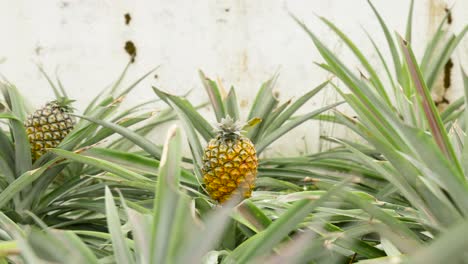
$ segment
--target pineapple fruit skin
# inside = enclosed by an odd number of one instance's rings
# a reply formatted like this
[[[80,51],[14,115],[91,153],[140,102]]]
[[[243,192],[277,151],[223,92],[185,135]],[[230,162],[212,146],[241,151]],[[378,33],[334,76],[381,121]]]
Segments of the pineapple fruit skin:
[[[231,195],[240,191],[244,199],[251,196],[252,191],[255,186],[255,181],[257,173],[258,161],[255,148],[253,144],[248,138],[241,136],[235,139],[225,139],[219,135],[210,141],[205,149],[203,157],[203,165],[202,170],[204,177],[204,181],[208,194],[215,200],[221,203],[225,202]]]
[[[29,115],[24,123],[29,142],[31,146],[31,150],[32,160],[34,161],[38,159],[47,152],[47,148],[56,148],[61,142],[72,130],[75,124],[74,120],[68,113],[68,109],[58,104],[56,101],[47,103],[44,107],[36,110],[33,114]]]

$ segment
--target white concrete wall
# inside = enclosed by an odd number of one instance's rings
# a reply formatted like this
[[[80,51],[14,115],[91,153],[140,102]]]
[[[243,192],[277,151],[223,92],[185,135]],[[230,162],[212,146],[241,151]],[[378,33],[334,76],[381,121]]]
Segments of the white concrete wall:
[[[221,79],[226,87],[233,85],[237,87],[239,96],[246,108],[252,103],[254,93],[262,82],[270,77],[276,70],[280,70],[278,89],[283,100],[298,96],[325,80],[328,75],[312,63],[321,60],[318,53],[306,35],[288,15],[288,10],[300,18],[344,59],[352,63],[352,58],[343,46],[317,18],[315,14],[327,17],[349,34],[356,43],[367,51],[373,61],[377,58],[363,32],[362,28],[366,29],[383,45],[384,39],[378,24],[365,0],[240,0],[236,1],[202,0],[152,0],[117,1],[105,0],[0,0],[0,72],[27,94],[34,105],[39,106],[51,98],[52,93],[45,79],[41,76],[34,63],[41,63],[49,73],[57,72],[73,98],[78,99],[77,108],[83,108],[96,92],[113,81],[130,58],[123,48],[126,41],[132,40],[137,48],[137,56],[128,76],[130,81],[156,65],[161,65],[156,78],[152,76],[138,88],[129,100],[133,102],[146,99],[154,96],[150,88],[152,84],[173,93],[180,94],[195,88],[192,98],[195,103],[207,100],[198,78],[197,69],[203,69],[209,76]],[[444,13],[443,6],[455,4],[452,28],[457,33],[468,21],[468,1],[416,0],[415,9],[414,47],[419,55],[428,36]],[[289,152],[304,151],[304,134],[310,151],[318,150],[318,135],[333,130],[329,125],[316,122],[296,130],[289,137],[293,144],[285,144],[285,140],[276,145],[276,150]],[[409,0],[373,0],[392,30],[403,33]],[[328,91],[306,106],[310,110],[336,100],[337,96],[333,91]],[[468,44],[466,38],[458,52],[467,59]],[[129,25],[125,25],[123,15],[128,12],[133,17]],[[455,85],[459,84],[459,77],[455,76]]]

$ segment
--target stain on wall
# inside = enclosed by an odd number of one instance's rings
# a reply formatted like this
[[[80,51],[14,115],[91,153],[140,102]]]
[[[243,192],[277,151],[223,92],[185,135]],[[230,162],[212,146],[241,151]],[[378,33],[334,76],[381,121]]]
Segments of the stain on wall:
[[[137,49],[134,43],[130,40],[128,41],[126,41],[124,48],[128,55],[130,56],[132,64],[135,60],[135,58],[137,54]]]
[[[452,58],[449,58],[445,65],[441,75],[438,78],[432,90],[433,98],[437,108],[441,111],[445,110],[450,103],[450,98],[449,93],[453,82],[452,81],[453,70],[454,64]],[[437,0],[433,0],[429,2],[430,13],[429,20],[429,33],[430,35],[434,34],[442,20],[447,17],[444,27],[448,31],[454,19],[451,9],[447,7],[447,3],[445,1]]]
[[[136,46],[132,40],[127,40],[125,43],[124,48],[125,52],[130,56],[130,62],[133,63],[135,62],[135,59],[137,55],[137,50]],[[130,13],[128,12],[123,15],[124,21],[125,26],[130,26],[131,20],[132,22],[132,17]]]
[[[447,14],[447,22],[449,25],[452,24],[453,20],[452,15],[452,13],[450,9],[446,7],[445,10],[445,11]]]
[[[445,89],[449,89],[450,88],[452,83],[451,78],[452,70],[454,65],[452,61],[452,59],[449,59],[447,63],[445,65],[444,69],[444,73],[443,84]]]
[[[124,14],[125,25],[127,25],[127,27],[130,23],[131,22],[132,18],[130,14],[131,13],[128,13]]]

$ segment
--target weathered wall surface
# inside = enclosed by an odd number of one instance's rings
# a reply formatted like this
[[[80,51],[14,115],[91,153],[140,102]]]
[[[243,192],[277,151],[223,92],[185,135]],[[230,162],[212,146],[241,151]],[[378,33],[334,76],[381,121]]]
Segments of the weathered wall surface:
[[[277,89],[282,100],[299,96],[326,79],[328,75],[312,63],[321,59],[306,34],[290,19],[289,11],[301,19],[346,61],[353,63],[352,58],[344,47],[318,19],[316,15],[327,17],[349,34],[354,41],[365,50],[373,61],[377,58],[363,30],[367,30],[382,46],[385,41],[378,24],[365,0],[242,0],[232,1],[204,0],[194,1],[188,0],[154,1],[63,0],[35,1],[31,0],[0,0],[0,72],[17,85],[21,91],[28,94],[32,103],[38,106],[51,98],[52,92],[34,64],[39,62],[51,73],[57,72],[72,97],[78,100],[77,107],[81,108],[102,88],[111,83],[129,60],[129,56],[124,48],[126,42],[131,41],[136,47],[136,59],[130,70],[130,81],[156,65],[161,65],[156,74],[143,83],[129,100],[133,102],[154,97],[149,86],[154,85],[178,95],[194,88],[192,98],[195,103],[207,100],[198,78],[197,69],[203,69],[209,76],[220,79],[226,87],[235,85],[245,110],[252,104],[254,93],[262,82],[279,70],[280,76]],[[468,21],[468,1],[415,0],[414,47],[419,55],[424,43],[444,14],[445,7],[454,5],[451,30],[458,32]],[[290,152],[307,150],[312,151],[319,149],[318,136],[322,133],[328,133],[335,128],[316,122],[295,130],[288,138],[293,141],[286,145],[284,140],[275,146],[275,150]],[[404,33],[409,0],[373,0],[392,30]],[[316,108],[336,100],[336,94],[330,90],[322,94],[309,104],[304,111]],[[457,53],[467,65],[468,42],[466,38]],[[451,86],[455,87],[461,82],[455,66]],[[456,97],[452,87],[446,95],[449,101]],[[461,60],[455,58],[455,65]]]

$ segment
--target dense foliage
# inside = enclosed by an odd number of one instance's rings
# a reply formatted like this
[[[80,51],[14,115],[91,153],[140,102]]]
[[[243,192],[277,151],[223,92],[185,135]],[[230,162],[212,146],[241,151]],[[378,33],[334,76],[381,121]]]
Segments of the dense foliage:
[[[124,99],[152,70],[128,87],[121,87],[127,68],[113,85],[96,96],[81,114],[72,114],[79,122],[59,145],[33,161],[24,122],[33,111],[12,83],[2,81],[0,144],[0,263],[336,263],[465,263],[468,226],[468,164],[468,115],[465,108],[468,95],[468,76],[461,68],[464,84],[465,97],[452,102],[444,111],[438,110],[431,95],[445,66],[468,30],[468,25],[456,36],[445,30],[446,17],[428,44],[421,59],[417,60],[411,48],[413,2],[411,2],[405,36],[393,35],[378,12],[369,0],[388,45],[382,48],[369,36],[379,60],[375,63],[343,32],[326,18],[320,18],[359,61],[359,66],[347,65],[322,42],[320,38],[297,18],[293,17],[308,35],[323,58],[317,65],[334,76],[294,101],[280,102],[273,92],[277,75],[262,84],[246,117],[241,116],[235,89],[224,91],[222,86],[200,72],[201,82],[210,100],[209,104],[218,122],[227,117],[247,122],[240,133],[254,144],[258,158],[258,173],[252,197],[247,199],[234,195],[221,205],[207,193],[203,179],[203,154],[207,143],[216,136],[215,128],[199,111],[201,106],[195,106],[183,96],[174,96],[154,86],[155,99],[121,110]],[[265,157],[264,151],[298,125],[318,120],[338,124],[340,128],[352,130],[359,140],[330,137],[322,139],[332,141],[335,147],[319,153],[287,157]],[[303,114],[296,112],[325,87],[336,89],[344,100]],[[60,81],[54,81],[41,69],[58,98],[68,97]],[[344,103],[351,107],[357,117],[351,117],[337,110],[337,106]],[[167,136],[163,147],[150,140],[154,134]],[[184,156],[182,148],[185,139],[189,143],[190,155]],[[155,102],[159,100],[168,106],[155,112]],[[170,129],[160,125],[176,120]]]

